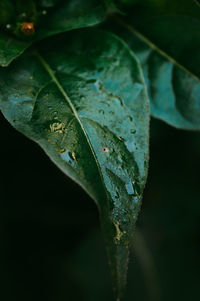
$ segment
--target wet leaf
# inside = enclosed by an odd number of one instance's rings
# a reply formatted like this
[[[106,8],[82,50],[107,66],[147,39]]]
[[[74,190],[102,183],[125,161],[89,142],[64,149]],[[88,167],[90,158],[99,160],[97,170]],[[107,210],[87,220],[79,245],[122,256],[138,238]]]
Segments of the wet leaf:
[[[199,34],[200,30],[200,21],[187,17],[164,17],[152,19],[144,24],[144,28],[148,28],[149,33],[147,37],[142,30],[135,30],[133,26],[128,25],[123,22],[121,29],[116,29],[119,35],[126,41],[137,56],[142,65],[145,78],[148,89],[151,106],[151,112],[152,116],[159,118],[178,128],[196,130],[200,130],[200,74],[199,70],[200,62],[200,38]]]
[[[148,157],[148,140],[149,106],[142,74],[138,61],[126,45],[117,37],[107,32],[92,30],[84,30],[63,35],[43,44],[33,54],[27,53],[22,56],[7,68],[0,68],[0,91],[1,109],[4,115],[14,127],[39,144],[58,167],[67,175],[82,186],[95,201],[98,206],[110,262],[116,296],[120,296],[125,286],[129,251],[129,243],[140,206],[147,173]]]

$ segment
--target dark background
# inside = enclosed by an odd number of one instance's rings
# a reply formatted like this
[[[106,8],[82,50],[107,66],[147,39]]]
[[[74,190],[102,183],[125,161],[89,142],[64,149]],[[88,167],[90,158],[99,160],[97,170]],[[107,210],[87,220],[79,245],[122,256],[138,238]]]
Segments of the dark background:
[[[38,146],[13,129],[1,115],[1,161],[0,212],[1,216],[0,259],[0,300],[7,301],[30,301],[34,300],[51,301],[75,300],[80,301],[113,301],[109,272],[103,240],[100,230],[97,208],[93,202],[84,191],[58,170]],[[124,301],[170,301],[200,300],[200,190],[200,134],[175,129],[158,120],[152,119],[151,128],[150,151],[151,155],[149,176],[145,191],[143,205],[137,224],[137,231],[134,246],[131,253],[127,292]]]

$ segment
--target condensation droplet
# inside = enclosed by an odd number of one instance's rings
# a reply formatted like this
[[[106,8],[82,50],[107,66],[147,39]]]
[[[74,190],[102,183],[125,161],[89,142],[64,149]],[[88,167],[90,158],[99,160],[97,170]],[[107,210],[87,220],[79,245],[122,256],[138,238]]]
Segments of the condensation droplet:
[[[122,163],[123,162],[122,157],[121,155],[117,155],[119,156],[117,157],[120,162]]]
[[[134,195],[135,194],[135,190],[133,185],[135,184],[132,184],[136,182],[133,181],[132,183],[131,181],[125,185],[127,193],[130,195]]]
[[[59,112],[55,111],[52,113],[52,116],[53,118],[57,117],[58,113]]]
[[[135,129],[131,129],[130,131],[133,135],[134,133],[135,135],[136,131]]]

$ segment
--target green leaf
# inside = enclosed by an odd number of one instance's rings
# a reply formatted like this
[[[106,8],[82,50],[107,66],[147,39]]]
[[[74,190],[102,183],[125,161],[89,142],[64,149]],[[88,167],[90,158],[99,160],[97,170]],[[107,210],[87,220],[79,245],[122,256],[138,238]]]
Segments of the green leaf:
[[[102,1],[96,0],[89,0],[85,1],[81,0],[73,0],[69,1],[62,2],[54,11],[49,13],[46,17],[47,17],[41,25],[36,35],[36,39],[41,39],[45,37],[53,35],[74,29],[91,26],[99,23],[103,21],[105,17],[105,11],[104,7],[101,2]]]
[[[137,56],[142,65],[144,74],[148,88],[151,106],[151,112],[152,116],[159,118],[178,128],[194,130],[200,130],[200,73],[199,69],[200,63],[200,38],[199,34],[200,30],[200,21],[187,17],[163,17],[151,19],[151,21],[144,23],[143,27],[146,28],[146,35],[135,29],[123,21],[119,21],[124,29],[116,29],[120,35],[126,41]],[[147,31],[149,33],[147,38]]]
[[[22,53],[31,43],[56,34],[71,30],[90,26],[95,25],[103,21],[105,17],[105,9],[103,5],[100,0],[89,0],[85,1],[81,0],[72,0],[68,1],[61,1],[57,7],[49,10],[42,11],[46,13],[43,16],[41,9],[37,10],[38,16],[33,16],[33,20],[29,20],[31,21],[38,20],[38,24],[35,24],[35,35],[28,37],[24,36],[21,30],[21,23],[27,21],[26,17],[22,17],[24,12],[24,8],[20,6],[22,12],[18,12],[19,16],[15,16],[16,20],[10,24],[4,24],[3,30],[0,34],[0,66],[6,66],[14,59]],[[45,1],[46,5],[49,4],[49,5],[55,3],[51,1]],[[17,35],[18,36],[14,36],[13,32]],[[19,23],[18,18],[21,18]],[[9,25],[9,28],[5,27]]]
[[[6,67],[7,66],[17,57],[24,52],[24,51],[30,44],[30,42],[19,40],[14,37],[9,37],[5,34],[4,33],[0,33],[0,66]]]
[[[148,158],[149,114],[149,105],[140,65],[131,51],[120,39],[110,33],[94,30],[85,30],[66,34],[44,43],[34,54],[26,53],[7,68],[0,68],[0,98],[1,110],[5,116],[14,127],[39,144],[58,167],[67,175],[82,186],[95,201],[98,206],[109,257],[112,272],[115,294],[120,296],[125,286],[129,249],[129,243],[140,206],[147,173]]]

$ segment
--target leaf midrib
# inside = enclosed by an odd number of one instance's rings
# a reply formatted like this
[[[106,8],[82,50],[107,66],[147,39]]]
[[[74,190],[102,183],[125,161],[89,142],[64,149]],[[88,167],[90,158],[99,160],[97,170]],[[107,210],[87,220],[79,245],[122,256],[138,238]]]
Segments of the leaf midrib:
[[[130,25],[123,21],[123,19],[115,16],[115,17],[112,18],[119,24],[130,31],[131,33],[135,35],[141,40],[145,43],[152,49],[157,52],[162,56],[181,69],[192,77],[199,82],[200,82],[200,78],[194,74],[186,68],[160,48],[157,46],[142,34]]]
[[[80,119],[77,111],[67,94],[66,92],[59,81],[56,77],[52,69],[45,59],[41,56],[39,52],[36,50],[34,53],[34,54],[38,59],[51,78],[53,82],[54,82],[61,93],[67,102],[71,109],[80,126],[87,141],[90,149],[94,158],[100,177],[105,193],[106,197],[108,195],[107,190],[104,183],[103,177],[99,163],[92,145],[87,134],[83,125]]]

